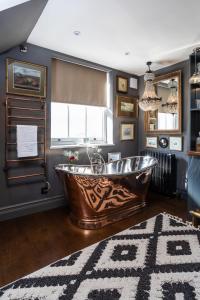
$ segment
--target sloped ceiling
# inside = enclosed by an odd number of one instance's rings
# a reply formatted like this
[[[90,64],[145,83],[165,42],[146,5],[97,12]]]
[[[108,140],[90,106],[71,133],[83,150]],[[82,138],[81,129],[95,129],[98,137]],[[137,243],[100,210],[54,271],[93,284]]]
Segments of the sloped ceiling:
[[[44,10],[35,27],[29,37],[28,42],[44,47],[88,60],[132,73],[141,74],[146,70],[145,62],[149,60],[153,61],[152,69],[154,70],[177,62],[186,59],[196,45],[200,45],[200,0],[89,0],[49,0]],[[73,31],[80,31],[80,35],[74,35]],[[129,51],[129,55],[124,54]]]
[[[33,0],[29,1],[11,0],[7,0],[7,2],[4,0],[0,4],[0,53],[4,52],[9,49],[22,43],[26,41],[34,27],[43,10],[46,5],[48,0]]]

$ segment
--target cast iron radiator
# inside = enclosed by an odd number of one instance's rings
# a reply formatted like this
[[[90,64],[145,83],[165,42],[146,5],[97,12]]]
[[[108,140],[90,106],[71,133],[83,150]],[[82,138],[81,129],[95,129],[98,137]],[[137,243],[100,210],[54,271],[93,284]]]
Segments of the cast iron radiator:
[[[156,192],[163,194],[163,195],[172,196],[176,194],[176,158],[174,154],[164,153],[156,151],[146,150],[145,150],[141,152],[141,155],[146,155],[154,157],[158,159],[158,166],[154,168],[150,185],[150,190]]]

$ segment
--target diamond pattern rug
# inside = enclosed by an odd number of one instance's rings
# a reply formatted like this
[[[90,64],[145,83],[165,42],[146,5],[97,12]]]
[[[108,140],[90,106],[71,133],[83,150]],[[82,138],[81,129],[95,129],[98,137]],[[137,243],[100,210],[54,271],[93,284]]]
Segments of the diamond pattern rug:
[[[200,231],[190,225],[183,223],[180,219],[164,214],[160,214],[148,220],[121,232],[107,239],[88,247],[35,272],[4,287],[0,291],[0,299],[6,300],[17,299],[31,299],[40,300],[69,299],[80,300],[84,299],[97,300],[116,300],[120,299],[127,300],[131,299],[142,300],[148,299],[153,300],[158,299],[173,300],[196,300],[200,299]]]

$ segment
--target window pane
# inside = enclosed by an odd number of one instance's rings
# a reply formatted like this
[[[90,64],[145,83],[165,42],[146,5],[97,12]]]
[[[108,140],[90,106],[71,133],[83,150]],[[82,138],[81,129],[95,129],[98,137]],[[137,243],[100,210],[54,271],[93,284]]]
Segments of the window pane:
[[[111,113],[110,112],[109,114],[107,110],[107,123],[106,122],[107,126],[107,142],[108,144],[112,144],[113,142],[113,117]]]
[[[68,115],[67,104],[60,103],[56,103],[52,102],[51,105],[51,138],[58,138],[62,139],[63,138],[67,138],[68,132]]]
[[[104,108],[94,107],[89,107],[88,105],[87,110],[87,137],[90,138],[94,139],[95,138],[98,140],[103,140],[103,116]]]
[[[85,136],[85,106],[77,105],[69,105],[69,134],[70,138],[84,138]]]

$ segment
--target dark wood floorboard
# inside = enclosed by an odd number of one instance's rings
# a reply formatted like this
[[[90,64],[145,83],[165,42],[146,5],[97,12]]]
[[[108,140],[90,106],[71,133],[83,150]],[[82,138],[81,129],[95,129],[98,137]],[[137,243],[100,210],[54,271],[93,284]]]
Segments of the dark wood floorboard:
[[[66,208],[59,208],[6,221],[0,223],[0,287],[15,280],[68,255],[74,252],[123,230],[157,214],[164,211],[185,219],[187,218],[187,214],[186,201],[174,198],[172,199],[157,195],[150,195],[150,204],[142,211],[127,219],[108,226],[98,230],[81,230],[72,225],[68,217],[68,213]]]

